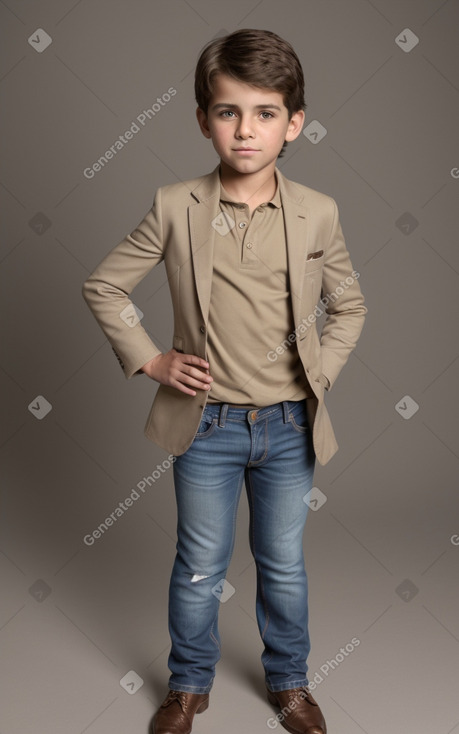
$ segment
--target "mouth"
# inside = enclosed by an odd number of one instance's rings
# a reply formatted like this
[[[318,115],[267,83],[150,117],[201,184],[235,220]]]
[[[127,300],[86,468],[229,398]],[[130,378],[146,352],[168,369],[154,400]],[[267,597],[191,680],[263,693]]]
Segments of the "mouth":
[[[236,152],[243,152],[241,153],[250,152],[259,152],[259,150],[258,149],[248,148],[239,148],[235,149],[232,149]]]

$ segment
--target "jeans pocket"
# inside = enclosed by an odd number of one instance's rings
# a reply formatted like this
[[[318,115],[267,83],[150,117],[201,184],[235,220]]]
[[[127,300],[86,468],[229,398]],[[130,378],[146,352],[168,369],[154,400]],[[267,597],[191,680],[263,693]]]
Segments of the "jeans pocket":
[[[295,430],[300,433],[306,433],[309,429],[309,425],[307,413],[306,408],[304,404],[298,407],[294,407],[289,413],[289,419],[290,423]]]
[[[197,431],[194,438],[199,439],[205,438],[212,434],[217,424],[217,417],[213,417],[208,415],[204,411]]]

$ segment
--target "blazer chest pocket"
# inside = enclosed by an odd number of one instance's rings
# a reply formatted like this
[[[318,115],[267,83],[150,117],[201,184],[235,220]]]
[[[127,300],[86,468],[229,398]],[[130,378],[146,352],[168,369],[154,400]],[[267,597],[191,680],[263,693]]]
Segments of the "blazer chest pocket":
[[[322,276],[324,261],[324,254],[323,249],[315,253],[310,253],[305,263],[304,278],[304,296],[309,304],[313,303],[315,305],[320,297],[322,285]]]
[[[309,253],[306,259],[305,268],[305,274],[309,275],[321,270],[323,266],[324,262],[324,253],[323,249],[313,253]]]

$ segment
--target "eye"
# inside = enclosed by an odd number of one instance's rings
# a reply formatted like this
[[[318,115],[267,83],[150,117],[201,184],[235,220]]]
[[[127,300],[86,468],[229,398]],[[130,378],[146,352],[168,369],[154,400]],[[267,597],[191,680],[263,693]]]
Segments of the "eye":
[[[227,111],[222,111],[219,116],[222,117],[224,117],[229,114],[233,114],[235,113],[231,110],[225,110]]]
[[[262,119],[267,119],[275,117],[274,116],[271,112],[265,111],[261,112],[262,115],[267,115],[270,117],[268,118],[264,118]]]

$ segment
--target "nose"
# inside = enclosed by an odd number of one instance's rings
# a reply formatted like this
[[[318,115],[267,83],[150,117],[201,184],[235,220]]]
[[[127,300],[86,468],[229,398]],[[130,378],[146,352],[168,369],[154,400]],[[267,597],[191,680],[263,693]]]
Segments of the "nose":
[[[253,133],[252,126],[250,122],[250,118],[246,116],[241,116],[239,123],[236,130],[236,136],[244,139],[249,137],[249,136],[253,137]]]

